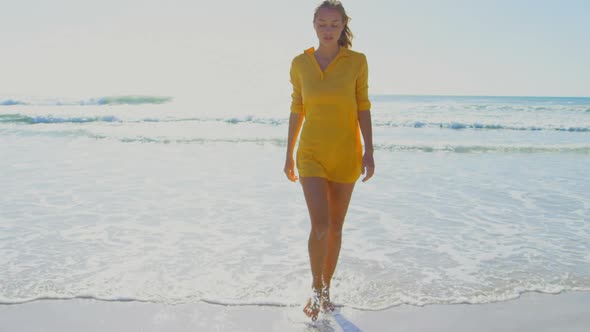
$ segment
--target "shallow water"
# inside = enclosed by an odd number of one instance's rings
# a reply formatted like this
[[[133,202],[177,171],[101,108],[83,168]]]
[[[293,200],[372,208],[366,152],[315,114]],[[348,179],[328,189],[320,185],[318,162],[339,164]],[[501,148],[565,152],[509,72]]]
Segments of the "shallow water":
[[[309,222],[300,186],[287,181],[282,173],[285,151],[288,114],[264,109],[234,111],[221,108],[212,115],[193,106],[173,102],[161,104],[105,105],[32,99],[0,106],[0,165],[2,194],[0,204],[0,303],[17,303],[42,298],[91,297],[101,299],[183,303],[203,300],[231,304],[268,304],[291,305],[301,303],[309,286],[307,247]],[[482,303],[511,299],[526,291],[554,293],[566,290],[590,290],[590,179],[590,99],[544,98],[374,96],[373,109],[376,175],[370,182],[357,184],[345,225],[341,258],[333,283],[333,295],[337,303],[362,309],[379,309],[399,304]]]

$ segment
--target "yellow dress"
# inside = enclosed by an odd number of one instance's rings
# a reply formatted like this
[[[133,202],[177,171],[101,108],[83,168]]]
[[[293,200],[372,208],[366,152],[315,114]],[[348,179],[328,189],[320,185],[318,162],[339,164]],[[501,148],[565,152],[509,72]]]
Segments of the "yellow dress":
[[[291,65],[290,76],[293,87],[291,107],[291,112],[304,114],[305,119],[301,132],[296,158],[299,177],[322,177],[334,182],[353,183],[358,179],[361,173],[362,155],[362,146],[357,111],[368,111],[371,105],[368,96],[368,68],[366,58],[364,54],[341,47],[337,55],[323,72],[314,56],[315,50],[313,46],[294,58]]]

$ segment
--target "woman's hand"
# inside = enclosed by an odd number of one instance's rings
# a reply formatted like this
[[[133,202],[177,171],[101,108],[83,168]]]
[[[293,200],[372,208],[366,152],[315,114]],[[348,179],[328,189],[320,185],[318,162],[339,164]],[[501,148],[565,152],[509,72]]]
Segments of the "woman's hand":
[[[290,181],[295,182],[299,179],[298,178],[295,174],[295,169],[294,171],[295,164],[294,159],[291,157],[287,157],[285,162],[284,171],[287,177]]]
[[[366,182],[368,180],[372,177],[374,173],[375,167],[374,161],[372,153],[365,152],[365,153],[362,159],[362,174],[366,176],[362,179],[362,182]]]

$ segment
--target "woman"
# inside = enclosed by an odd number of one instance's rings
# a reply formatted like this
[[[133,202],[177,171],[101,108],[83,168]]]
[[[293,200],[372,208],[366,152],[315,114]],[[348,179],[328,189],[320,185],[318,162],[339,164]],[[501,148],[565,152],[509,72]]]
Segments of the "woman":
[[[315,322],[321,308],[325,311],[333,311],[334,307],[329,296],[330,283],[337,264],[341,243],[341,231],[355,183],[361,174],[365,174],[363,182],[371,178],[374,172],[370,103],[368,96],[368,68],[364,54],[350,50],[352,34],[348,26],[349,19],[340,1],[325,1],[315,9],[313,24],[319,40],[319,49],[309,48],[293,59],[290,72],[293,88],[288,137],[288,145],[284,171],[288,179],[294,182],[299,179],[302,186],[311,221],[311,228],[308,246],[312,277],[312,296],[302,311]],[[305,117],[305,123],[302,129],[296,157],[299,177],[295,176],[293,150]],[[365,147],[362,155],[361,130]]]

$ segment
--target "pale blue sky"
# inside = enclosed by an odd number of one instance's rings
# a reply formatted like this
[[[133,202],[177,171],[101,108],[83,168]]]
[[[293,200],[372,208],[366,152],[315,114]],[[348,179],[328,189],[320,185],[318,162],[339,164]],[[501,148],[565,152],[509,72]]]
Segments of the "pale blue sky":
[[[288,67],[293,56],[310,46],[318,46],[311,22],[313,10],[320,1],[270,0],[229,1],[163,0],[103,0],[99,1],[69,0],[0,0],[0,93],[54,96],[100,96],[114,94],[152,94],[190,97],[216,104],[229,93],[234,102],[256,103],[259,99],[278,103],[289,97]],[[355,34],[353,49],[366,53],[370,68],[370,93],[375,94],[527,95],[572,96],[590,96],[590,6],[588,1],[476,0],[348,0],[343,2],[352,19],[351,28]]]

